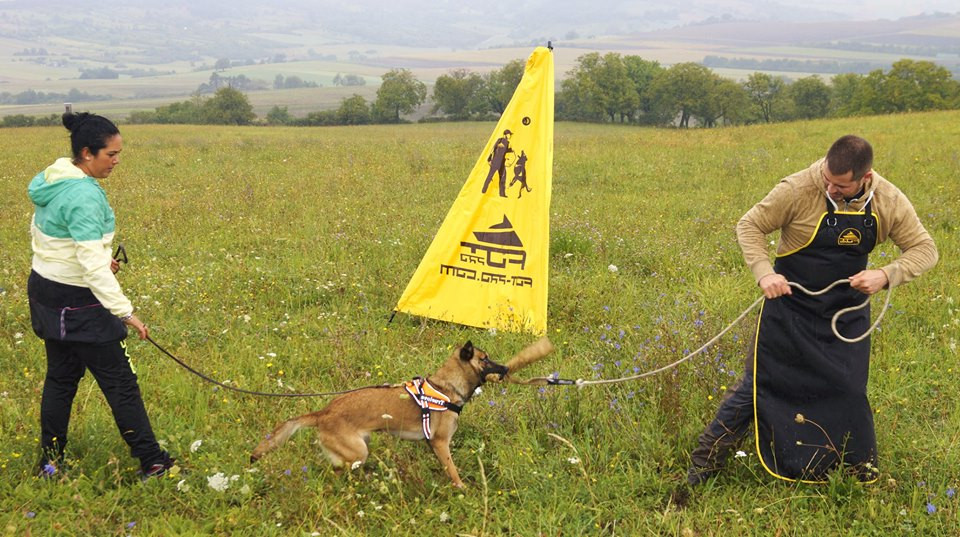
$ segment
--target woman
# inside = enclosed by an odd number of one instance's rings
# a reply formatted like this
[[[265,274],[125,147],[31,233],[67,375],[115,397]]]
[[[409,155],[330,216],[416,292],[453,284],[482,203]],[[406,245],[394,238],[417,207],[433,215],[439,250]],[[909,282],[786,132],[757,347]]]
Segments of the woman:
[[[148,328],[134,315],[132,303],[125,297],[115,276],[120,265],[110,255],[114,231],[114,213],[97,179],[106,179],[118,163],[123,143],[118,129],[109,119],[93,114],[68,112],[62,116],[63,125],[69,130],[73,157],[59,159],[31,180],[28,193],[36,208],[31,227],[33,253],[32,270],[27,284],[33,330],[46,343],[47,371],[41,400],[41,454],[39,476],[49,477],[58,472],[63,460],[72,403],[82,376],[89,368],[109,403],[117,425],[133,456],[139,459],[144,478],[163,475],[174,461],[156,442],[124,341],[129,326],[143,339],[148,338]]]

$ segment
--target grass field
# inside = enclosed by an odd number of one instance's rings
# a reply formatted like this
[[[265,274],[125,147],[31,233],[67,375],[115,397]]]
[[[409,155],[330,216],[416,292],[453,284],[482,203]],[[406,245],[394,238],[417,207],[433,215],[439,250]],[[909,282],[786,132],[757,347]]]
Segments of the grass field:
[[[442,535],[957,535],[960,531],[960,412],[958,375],[960,170],[960,113],[949,112],[690,131],[557,124],[553,189],[548,333],[558,351],[523,373],[567,378],[615,378],[667,364],[711,338],[759,296],[734,240],[733,224],[783,176],[808,165],[838,136],[853,131],[874,142],[877,170],[908,194],[939,247],[941,264],[917,281],[895,290],[892,308],[875,336],[869,391],[877,425],[881,475],[876,485],[863,486],[839,474],[826,485],[787,484],[767,475],[750,448],[680,510],[667,499],[685,473],[696,436],[714,413],[721,392],[739,376],[753,322],[747,320],[702,355],[661,376],[601,388],[487,386],[463,412],[452,453],[469,488],[455,491],[425,444],[375,436],[366,466],[338,477],[323,459],[308,430],[252,468],[247,459],[252,447],[281,419],[319,408],[326,400],[257,399],[220,390],[189,374],[144,342],[129,340],[148,411],[159,438],[179,459],[179,473],[142,484],[95,381],[83,379],[75,402],[68,450],[73,465],[59,480],[34,479],[40,393],[46,366],[42,344],[32,333],[24,288],[30,265],[28,179],[68,149],[67,131],[57,128],[2,129],[0,135],[0,305],[0,530],[7,535],[383,535],[422,530]],[[125,126],[123,162],[103,184],[118,215],[118,234],[131,258],[118,277],[157,341],[202,371],[243,388],[268,391],[327,391],[407,379],[433,371],[455,345],[469,339],[503,361],[534,339],[531,335],[484,331],[402,315],[387,325],[387,318],[493,129],[492,123],[348,128],[228,128],[185,126]],[[888,243],[872,254],[876,265],[897,254]]]

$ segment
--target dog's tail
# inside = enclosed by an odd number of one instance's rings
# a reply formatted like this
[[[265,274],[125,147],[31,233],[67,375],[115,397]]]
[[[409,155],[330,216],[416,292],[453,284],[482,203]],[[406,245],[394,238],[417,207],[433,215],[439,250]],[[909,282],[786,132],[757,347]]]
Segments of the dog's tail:
[[[295,433],[302,427],[317,427],[317,418],[316,413],[312,413],[293,418],[282,423],[269,435],[263,440],[258,445],[251,454],[250,459],[251,463],[255,462],[263,456],[281,446]]]

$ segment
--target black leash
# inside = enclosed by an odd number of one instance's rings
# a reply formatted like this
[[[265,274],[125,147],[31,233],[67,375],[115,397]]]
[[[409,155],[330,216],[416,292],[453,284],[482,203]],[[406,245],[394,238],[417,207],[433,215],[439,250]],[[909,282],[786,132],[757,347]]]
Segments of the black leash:
[[[363,387],[340,391],[313,393],[286,393],[262,392],[243,389],[225,384],[210,377],[194,369],[168,351],[148,336],[146,339],[156,347],[160,351],[188,371],[208,382],[229,390],[250,395],[269,397],[316,397],[338,395],[349,393],[369,388],[388,388],[393,386],[388,384],[367,386]]]

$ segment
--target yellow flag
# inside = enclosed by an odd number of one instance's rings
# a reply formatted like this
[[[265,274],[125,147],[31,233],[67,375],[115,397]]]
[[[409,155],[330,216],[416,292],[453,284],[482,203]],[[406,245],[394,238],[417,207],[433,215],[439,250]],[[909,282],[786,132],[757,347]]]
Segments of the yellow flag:
[[[478,160],[397,305],[397,311],[478,327],[530,332],[542,335],[547,327],[549,241],[549,211],[552,183],[554,101],[554,67],[551,49],[538,46],[527,60],[523,77]]]

